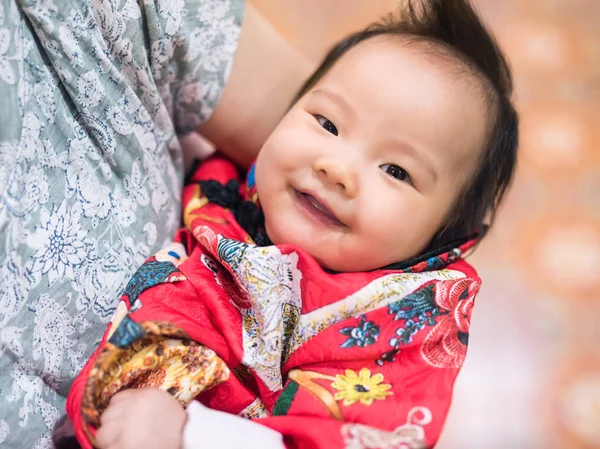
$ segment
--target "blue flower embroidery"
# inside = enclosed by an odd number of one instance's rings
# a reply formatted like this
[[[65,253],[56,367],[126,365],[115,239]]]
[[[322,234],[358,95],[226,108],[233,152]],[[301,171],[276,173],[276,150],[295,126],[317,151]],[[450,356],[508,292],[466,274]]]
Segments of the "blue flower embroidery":
[[[380,332],[380,327],[375,323],[371,321],[367,321],[364,315],[360,317],[357,327],[347,327],[340,330],[342,334],[349,337],[341,346],[341,348],[349,348],[357,346],[361,348],[376,343]]]
[[[427,326],[433,326],[437,324],[436,318],[446,314],[449,312],[441,311],[434,301],[434,285],[429,285],[388,306],[388,310],[389,314],[394,316],[393,321],[404,321],[403,325],[395,330],[395,336],[390,339],[389,344],[392,348],[390,351],[383,353],[376,362],[380,366],[394,361],[396,356],[401,351],[400,347],[411,343],[417,332],[423,329]]]

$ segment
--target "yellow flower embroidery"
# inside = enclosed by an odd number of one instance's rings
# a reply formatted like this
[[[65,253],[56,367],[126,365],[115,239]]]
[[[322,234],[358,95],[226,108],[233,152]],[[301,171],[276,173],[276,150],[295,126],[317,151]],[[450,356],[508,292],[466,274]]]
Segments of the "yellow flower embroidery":
[[[371,377],[371,373],[369,369],[363,368],[358,375],[354,370],[346,370],[345,375],[339,374],[335,376],[335,380],[331,385],[334,389],[339,390],[335,395],[336,400],[344,400],[343,405],[348,406],[353,404],[359,401],[363,404],[369,406],[376,400],[382,400],[393,393],[387,390],[391,389],[391,384],[382,384],[384,378],[382,374],[376,374]]]

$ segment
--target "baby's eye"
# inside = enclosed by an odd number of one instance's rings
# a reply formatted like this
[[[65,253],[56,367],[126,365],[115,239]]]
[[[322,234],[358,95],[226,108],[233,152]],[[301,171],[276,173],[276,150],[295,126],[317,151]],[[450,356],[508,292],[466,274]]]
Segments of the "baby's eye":
[[[321,126],[329,132],[336,136],[338,135],[338,131],[334,124],[330,121],[324,117],[319,115],[315,115],[315,117]]]
[[[396,165],[392,164],[384,164],[379,167],[387,174],[392,177],[401,181],[411,181],[409,174],[402,168]]]

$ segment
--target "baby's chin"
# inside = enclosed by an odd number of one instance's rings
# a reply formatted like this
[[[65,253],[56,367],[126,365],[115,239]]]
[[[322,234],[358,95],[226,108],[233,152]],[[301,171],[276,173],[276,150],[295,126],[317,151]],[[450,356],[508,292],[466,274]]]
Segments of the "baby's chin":
[[[347,273],[372,271],[385,265],[376,261],[365,261],[364,258],[361,260],[351,260],[347,257],[328,257],[326,256],[321,258],[316,255],[312,254],[311,255],[323,269],[331,271]]]
[[[403,248],[407,251],[400,250],[394,254],[386,254],[376,249],[368,250],[345,245],[339,241],[329,241],[325,239],[311,239],[299,237],[299,234],[289,227],[284,228],[278,226],[270,227],[268,221],[265,222],[267,234],[274,245],[291,245],[300,248],[314,259],[322,268],[330,271],[351,273],[356,272],[366,272],[382,268],[386,266],[416,257],[419,252]]]
[[[330,271],[347,273],[371,271],[374,268],[370,268],[369,269],[370,265],[360,264],[353,264],[346,261],[333,259],[322,259],[316,256],[311,254],[311,255],[323,269]]]
[[[353,255],[344,254],[343,251],[333,251],[328,246],[318,245],[303,244],[297,240],[279,239],[275,239],[271,241],[277,245],[291,245],[300,248],[314,259],[318,264],[322,268],[329,271],[346,273],[371,271],[389,264],[378,260],[367,259],[364,257],[357,257]]]

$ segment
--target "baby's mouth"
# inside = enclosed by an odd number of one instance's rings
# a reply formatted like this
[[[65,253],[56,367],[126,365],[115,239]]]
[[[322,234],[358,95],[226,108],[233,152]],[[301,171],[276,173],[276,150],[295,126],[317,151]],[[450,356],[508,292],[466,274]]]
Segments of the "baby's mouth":
[[[344,223],[339,220],[327,207],[314,197],[312,195],[295,190],[297,196],[301,205],[309,213],[315,218],[323,223],[338,227],[347,227]]]

